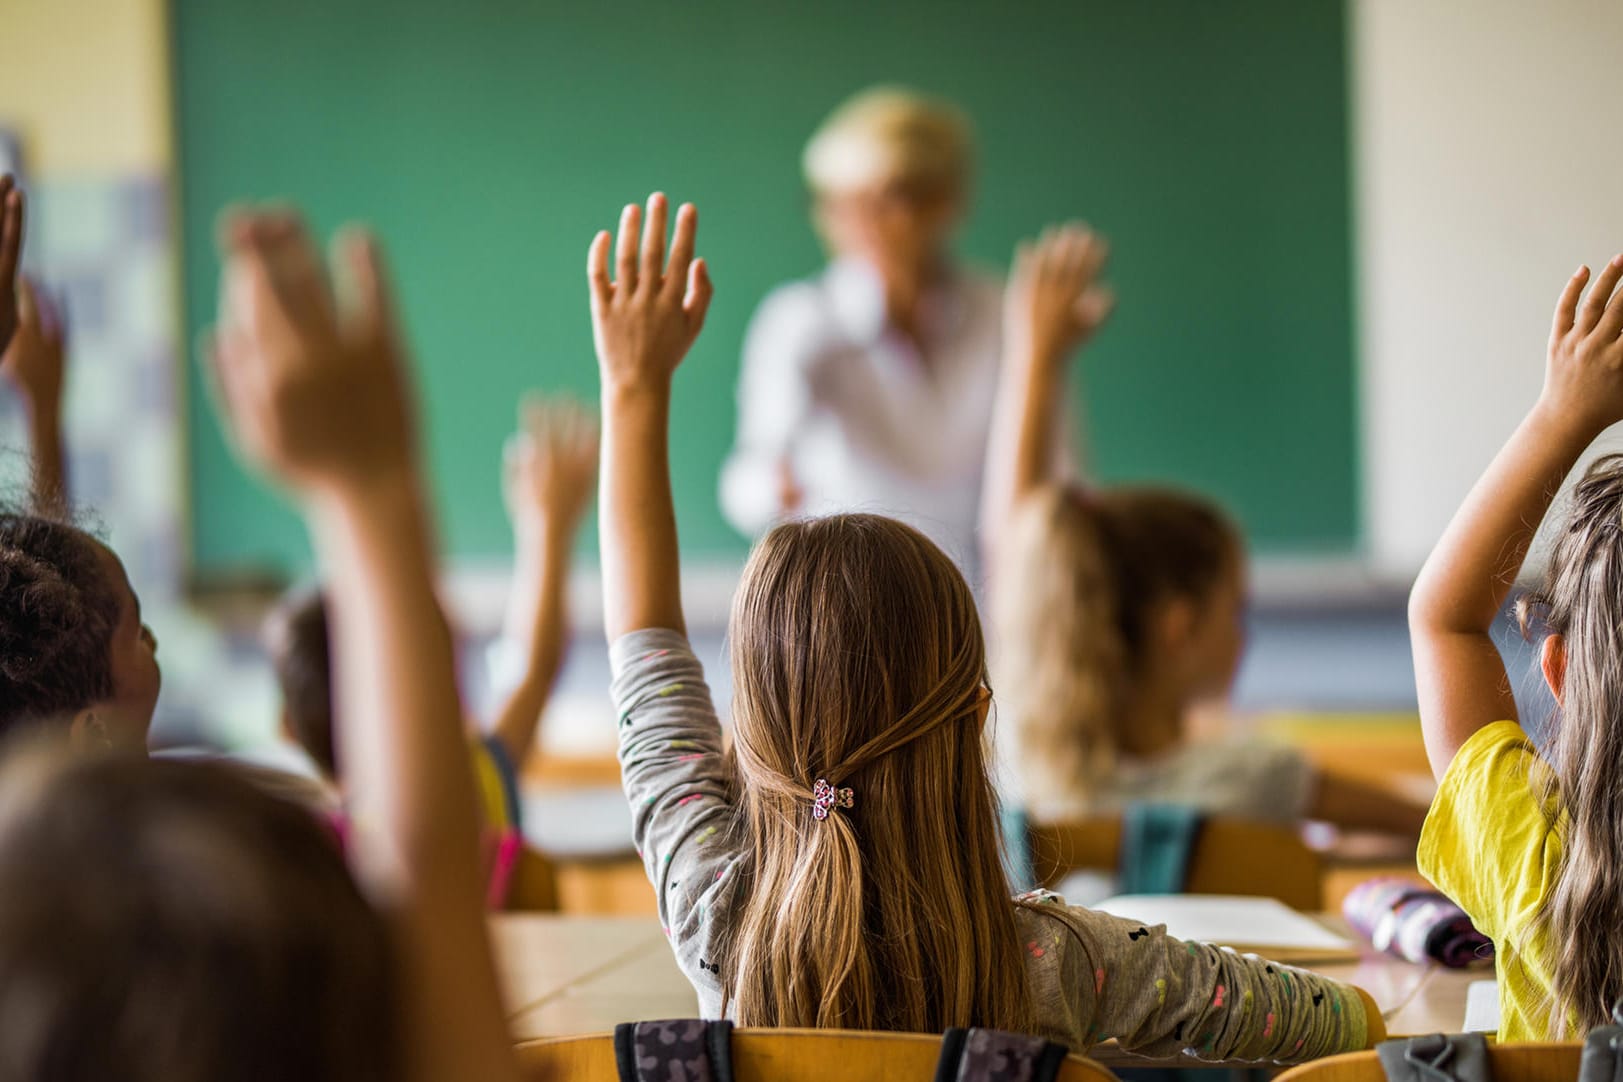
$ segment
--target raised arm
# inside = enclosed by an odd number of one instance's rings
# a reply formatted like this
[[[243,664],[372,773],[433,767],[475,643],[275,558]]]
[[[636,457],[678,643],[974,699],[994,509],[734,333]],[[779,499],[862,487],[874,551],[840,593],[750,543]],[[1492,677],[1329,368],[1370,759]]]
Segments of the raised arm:
[[[235,441],[246,458],[290,489],[303,506],[330,592],[337,700],[346,726],[336,734],[353,823],[350,852],[362,887],[394,928],[401,959],[404,1057],[416,1079],[517,1078],[484,922],[473,785],[461,727],[449,632],[434,595],[427,511],[412,438],[401,352],[376,245],[361,234],[348,235],[336,250],[354,301],[340,309],[307,232],[292,214],[234,213],[223,223],[223,308],[214,367]]]
[[[4,174],[0,176],[0,353],[6,350],[17,328],[19,303],[17,293],[17,285],[24,231],[24,197],[12,175]]]
[[[1006,293],[1004,320],[1004,350],[988,451],[982,510],[982,536],[988,568],[996,566],[993,558],[1001,528],[1024,497],[1051,477],[1061,422],[1066,363],[1103,323],[1114,306],[1114,294],[1098,281],[1109,249],[1105,241],[1080,224],[1047,230],[1035,244],[1022,244],[1017,250]]]
[[[60,308],[25,278],[16,285],[18,328],[0,358],[0,371],[16,388],[24,401],[30,430],[31,482],[31,503],[36,512],[50,516],[63,512],[67,498],[61,419],[65,365],[65,321]]]
[[[1622,254],[1603,268],[1581,309],[1578,303],[1590,271],[1583,266],[1570,278],[1557,303],[1549,346],[1544,386],[1538,400],[1471,491],[1426,562],[1410,595],[1409,621],[1425,743],[1434,773],[1440,780],[1460,747],[1480,728],[1497,720],[1517,720],[1515,705],[1501,657],[1489,634],[1558,487],[1599,432],[1623,417],[1623,293],[1612,295],[1623,272]]]
[[[685,631],[680,596],[678,545],[668,466],[668,424],[672,376],[702,327],[713,291],[703,259],[694,259],[696,212],[690,203],[679,210],[668,261],[665,246],[668,206],[664,195],[649,197],[647,230],[642,229],[642,209],[634,204],[623,208],[617,242],[605,230],[594,238],[587,258],[592,318],[602,388],[603,452],[599,504],[601,557],[605,599],[605,630],[611,642],[629,631],[652,628]],[[612,279],[609,267],[611,242],[616,254]]]
[[[525,403],[522,431],[509,442],[505,463],[504,490],[515,539],[515,572],[505,629],[506,639],[522,650],[524,669],[493,720],[490,732],[502,745],[515,768],[520,768],[532,749],[540,717],[559,672],[568,637],[567,595],[574,537],[591,496],[597,473],[599,434],[595,420],[573,400],[562,398]]]

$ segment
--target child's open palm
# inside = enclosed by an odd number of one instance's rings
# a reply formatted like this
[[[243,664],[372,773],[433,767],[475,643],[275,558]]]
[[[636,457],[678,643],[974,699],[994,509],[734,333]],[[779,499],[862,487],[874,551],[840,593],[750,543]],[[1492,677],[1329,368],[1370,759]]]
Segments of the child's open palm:
[[[1591,272],[1582,266],[1569,280],[1557,302],[1550,341],[1543,400],[1567,420],[1586,421],[1597,430],[1623,419],[1623,291],[1614,293],[1623,274],[1623,253],[1613,258],[1600,273],[1580,309],[1578,301]]]
[[[657,193],[648,198],[647,229],[643,232],[641,208],[634,204],[624,207],[615,248],[615,271],[611,280],[609,265],[611,235],[606,231],[599,232],[590,246],[588,264],[594,337],[605,389],[665,385],[701,330],[713,291],[704,260],[694,258],[697,213],[690,203],[680,207],[667,261],[665,245],[668,211],[666,197]]]
[[[340,307],[309,233],[293,214],[272,211],[233,213],[224,221],[220,240],[225,266],[214,365],[231,429],[248,459],[295,489],[310,493],[357,492],[377,482],[410,473],[412,460],[411,434],[398,341],[381,258],[374,240],[356,230],[335,242],[335,259],[353,292],[353,303]]]
[[[522,431],[511,439],[506,452],[505,489],[509,512],[516,526],[538,529],[546,524],[572,534],[595,491],[598,464],[599,430],[594,416],[579,403],[564,396],[526,400],[522,410]]]
[[[1098,281],[1108,253],[1108,244],[1084,225],[1076,224],[1046,230],[1036,242],[1018,247],[1006,294],[1005,328],[1015,355],[1033,361],[1056,364],[1089,339],[1105,321],[1114,305],[1114,293]]]
[[[17,328],[10,344],[0,356],[0,371],[36,409],[55,413],[60,405],[65,372],[65,340],[64,321],[59,310],[43,292],[26,279],[20,279],[17,286]]]

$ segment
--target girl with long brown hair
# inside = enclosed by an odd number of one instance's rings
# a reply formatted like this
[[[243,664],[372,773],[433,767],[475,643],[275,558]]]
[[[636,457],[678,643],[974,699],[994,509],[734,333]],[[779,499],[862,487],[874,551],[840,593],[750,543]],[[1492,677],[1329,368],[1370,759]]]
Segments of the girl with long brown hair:
[[[1051,231],[1018,254],[1006,305],[1005,352],[989,453],[982,535],[987,551],[1004,742],[1013,771],[1005,786],[1036,820],[1055,821],[1118,813],[1134,802],[1183,804],[1214,814],[1292,823],[1305,817],[1414,837],[1424,818],[1424,806],[1369,785],[1317,770],[1295,749],[1254,739],[1193,740],[1189,732],[1192,711],[1228,697],[1244,650],[1246,559],[1244,537],[1219,507],[1197,494],[1149,486],[1103,486],[1064,481],[1057,431],[1067,396],[1066,365],[1107,316],[1114,298],[1098,280],[1107,253],[1104,241],[1079,224]]]
[[[701,327],[711,293],[707,269],[694,255],[696,213],[683,206],[666,256],[667,202],[655,194],[646,208],[626,206],[617,238],[599,233],[588,256],[592,309],[603,396],[602,561],[624,780],[638,846],[656,891],[661,919],[705,1013],[748,1024],[936,1031],[965,1024],[1039,1033],[1081,1050],[1109,1037],[1144,1053],[1290,1062],[1366,1045],[1383,1031],[1373,1003],[1349,986],[1060,903],[1054,895],[1013,901],[999,859],[998,811],[980,739],[990,702],[980,626],[970,588],[942,551],[911,527],[873,515],[846,515],[779,525],[752,552],[730,620],[735,745],[728,754],[703,672],[685,637],[668,457],[671,378]]]
[[[1545,628],[1541,669],[1559,707],[1540,750],[1522,729],[1502,660],[1489,633],[1560,485],[1596,436],[1623,417],[1623,295],[1623,254],[1603,268],[1581,307],[1579,301],[1591,272],[1583,266],[1570,278],[1556,306],[1542,392],[1527,416],[1476,484],[1427,561],[1410,597],[1409,618],[1427,752],[1440,787],[1420,841],[1420,870],[1456,900],[1495,942],[1502,1040],[1533,1040],[1574,1035],[1609,1019],[1623,988],[1623,819],[1617,793],[1623,758],[1623,457],[1598,459],[1574,488],[1566,524],[1556,535],[1543,588],[1520,601],[1524,629],[1537,617]]]

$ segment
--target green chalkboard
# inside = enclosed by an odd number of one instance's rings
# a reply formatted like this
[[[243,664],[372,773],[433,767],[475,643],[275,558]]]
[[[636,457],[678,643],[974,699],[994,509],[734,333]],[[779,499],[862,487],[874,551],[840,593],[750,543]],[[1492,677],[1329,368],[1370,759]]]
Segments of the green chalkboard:
[[[193,331],[207,323],[216,304],[212,220],[232,199],[284,197],[297,201],[323,231],[352,218],[375,224],[389,247],[412,341],[446,546],[459,557],[497,556],[509,547],[496,479],[500,448],[524,387],[595,391],[583,272],[586,243],[623,205],[657,187],[701,207],[701,240],[718,286],[710,323],[679,378],[671,460],[686,552],[728,556],[744,549],[717,509],[716,476],[731,439],[741,334],[755,303],[776,283],[816,271],[821,261],[797,167],[803,139],[844,95],[879,80],[913,85],[956,98],[977,123],[981,155],[977,199],[958,246],[968,259],[1003,266],[1015,241],[1053,219],[1084,216],[1112,237],[1119,312],[1087,360],[1087,421],[1096,472],[1108,479],[1173,478],[1225,500],[1265,550],[1347,549],[1357,541],[1344,12],[1340,0],[1112,0],[1007,4],[953,0],[550,3],[542,0],[175,0],[173,7],[187,318]],[[300,567],[308,558],[301,531],[275,496],[244,476],[226,450],[193,366],[188,406],[194,561],[201,572]]]

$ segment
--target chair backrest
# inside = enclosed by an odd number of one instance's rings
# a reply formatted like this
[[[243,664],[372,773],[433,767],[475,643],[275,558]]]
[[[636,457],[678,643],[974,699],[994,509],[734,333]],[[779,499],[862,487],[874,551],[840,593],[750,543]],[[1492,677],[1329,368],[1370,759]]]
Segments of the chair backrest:
[[[934,1079],[942,1037],[922,1034],[836,1030],[758,1028],[733,1030],[732,1059],[736,1082],[825,1082],[834,1077],[846,1082],[878,1082],[884,1080],[929,1082]],[[533,1082],[570,1079],[582,1082],[614,1082],[618,1079],[612,1033],[528,1041],[516,1046],[523,1077]],[[1060,1082],[1114,1082],[1115,1076],[1099,1064],[1076,1054],[1068,1056],[1058,1075]]]
[[[1564,1043],[1519,1043],[1488,1045],[1488,1053],[1493,1082],[1576,1082],[1583,1045],[1577,1042]],[[1376,1052],[1367,1051],[1328,1057],[1290,1069],[1277,1077],[1274,1082],[1385,1082],[1386,1076]]]
[[[512,872],[503,909],[509,912],[557,912],[560,908],[560,894],[558,882],[558,870],[553,861],[526,843],[521,850]]]
[[[1190,893],[1272,897],[1302,912],[1317,912],[1323,908],[1323,861],[1294,828],[1214,816],[1203,821],[1189,867],[1185,889]],[[1035,824],[1029,830],[1030,856],[1038,884],[1052,887],[1074,870],[1117,870],[1122,846],[1122,823],[1119,817],[1102,817],[1061,823]]]

